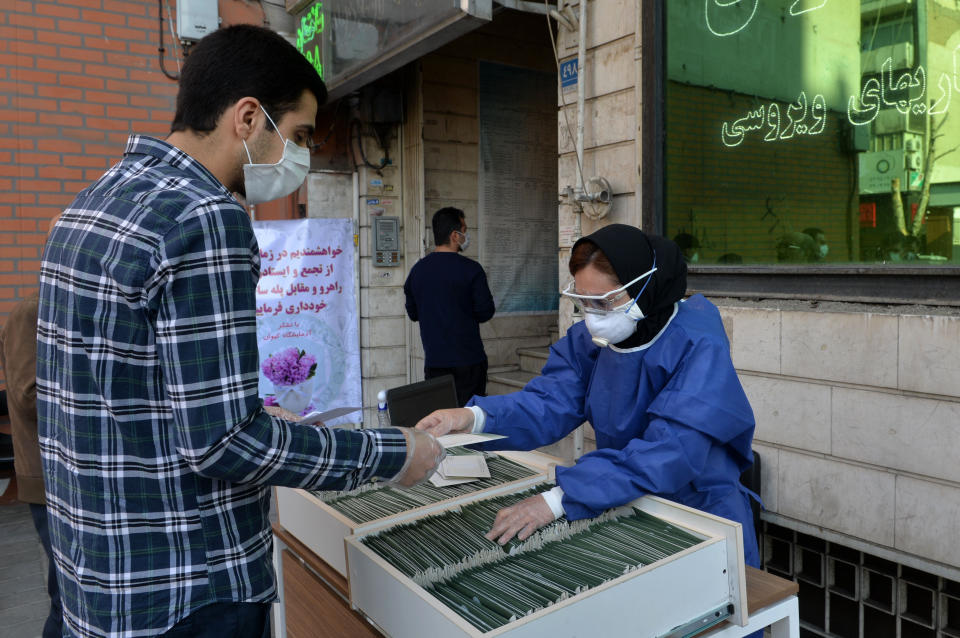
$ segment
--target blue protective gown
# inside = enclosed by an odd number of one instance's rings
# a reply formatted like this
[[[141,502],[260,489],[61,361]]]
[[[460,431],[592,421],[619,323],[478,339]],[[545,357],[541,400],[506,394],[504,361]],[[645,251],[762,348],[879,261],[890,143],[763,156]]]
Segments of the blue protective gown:
[[[468,405],[479,405],[487,415],[484,431],[508,436],[486,445],[485,449],[530,450],[560,440],[586,420],[595,430],[597,450],[582,456],[572,468],[557,467],[557,482],[564,491],[562,504],[569,520],[593,517],[608,508],[621,505],[645,494],[652,494],[742,523],[746,564],[760,566],[748,494],[739,484],[740,473],[752,464],[753,413],[731,362],[728,342],[717,308],[700,294],[678,304],[676,313],[658,336],[640,348],[619,351],[595,346],[583,322],[577,323],[552,348],[541,374],[520,391],[506,395],[473,398]]]

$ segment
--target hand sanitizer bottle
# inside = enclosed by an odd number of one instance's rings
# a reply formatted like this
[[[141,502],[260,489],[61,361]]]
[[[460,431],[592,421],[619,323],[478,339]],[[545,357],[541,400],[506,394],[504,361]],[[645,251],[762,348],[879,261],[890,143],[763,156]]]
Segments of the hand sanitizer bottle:
[[[386,428],[391,426],[390,416],[387,407],[386,390],[382,390],[377,394],[378,406],[377,418],[378,422],[378,427],[382,428]]]

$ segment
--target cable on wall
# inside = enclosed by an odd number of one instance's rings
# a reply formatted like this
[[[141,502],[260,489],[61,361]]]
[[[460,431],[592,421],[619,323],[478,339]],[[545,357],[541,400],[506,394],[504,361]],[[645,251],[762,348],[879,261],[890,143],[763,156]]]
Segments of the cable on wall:
[[[175,81],[179,80],[179,73],[175,75],[167,71],[165,64],[164,53],[165,55],[164,40],[163,0],[158,0],[158,20],[159,40],[158,55],[160,68],[163,74],[169,79]]]

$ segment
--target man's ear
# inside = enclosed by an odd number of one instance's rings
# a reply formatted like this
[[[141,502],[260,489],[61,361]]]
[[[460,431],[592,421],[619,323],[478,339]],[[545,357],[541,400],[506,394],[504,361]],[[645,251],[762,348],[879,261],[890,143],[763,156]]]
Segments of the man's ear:
[[[232,113],[232,128],[237,137],[243,140],[248,140],[257,129],[261,126],[264,119],[259,100],[253,97],[244,97],[239,100],[231,107]]]

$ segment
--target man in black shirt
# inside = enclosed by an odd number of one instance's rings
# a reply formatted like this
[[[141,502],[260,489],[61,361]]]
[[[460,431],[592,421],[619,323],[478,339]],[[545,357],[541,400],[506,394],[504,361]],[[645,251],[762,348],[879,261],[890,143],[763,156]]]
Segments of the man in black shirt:
[[[479,324],[492,318],[495,308],[484,270],[478,263],[459,254],[469,245],[464,211],[451,207],[439,209],[433,216],[432,224],[436,249],[414,265],[404,285],[407,315],[419,324],[425,355],[425,375],[427,379],[448,374],[454,376],[458,402],[461,407],[474,395],[484,396],[486,389],[487,359],[480,336]]]

